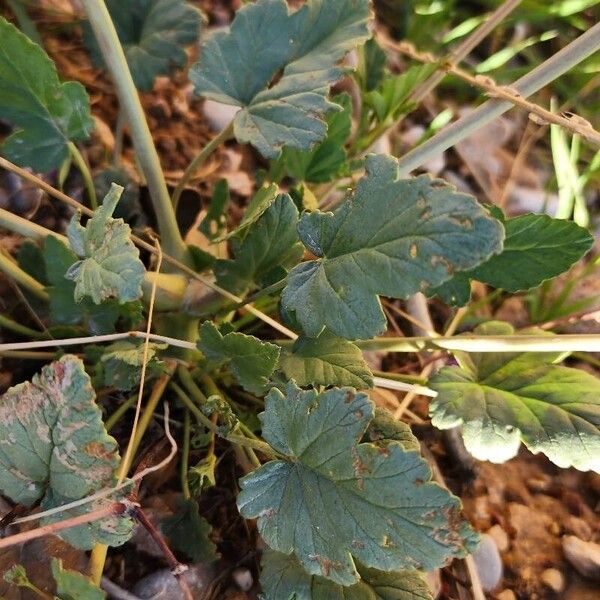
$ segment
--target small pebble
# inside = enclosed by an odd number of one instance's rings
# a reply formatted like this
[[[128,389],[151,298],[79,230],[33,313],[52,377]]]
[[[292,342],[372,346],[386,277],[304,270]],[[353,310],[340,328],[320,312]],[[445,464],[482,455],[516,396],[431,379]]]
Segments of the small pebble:
[[[551,568],[544,571],[541,576],[541,580],[543,584],[557,594],[560,594],[564,590],[565,586],[565,580],[564,576],[560,570],[553,568]]]
[[[600,580],[600,544],[584,541],[574,536],[564,536],[562,542],[563,553],[569,562],[582,576],[595,580]]]
[[[249,591],[252,587],[254,582],[253,577],[249,569],[244,567],[240,567],[235,569],[232,574],[232,577],[237,586],[244,592]]]
[[[501,582],[503,575],[503,566],[499,551],[493,538],[487,534],[481,535],[481,543],[473,555],[473,559],[480,579],[483,590],[487,592],[493,591]]]
[[[496,595],[496,600],[517,600],[517,598],[515,594],[512,590],[508,589],[502,591]]]
[[[228,126],[240,109],[240,107],[221,103],[211,100],[205,100],[203,107],[203,111],[211,130],[218,132]]]
[[[487,531],[487,535],[491,536],[500,552],[505,552],[509,547],[509,539],[508,535],[504,529],[500,525],[496,524]]]

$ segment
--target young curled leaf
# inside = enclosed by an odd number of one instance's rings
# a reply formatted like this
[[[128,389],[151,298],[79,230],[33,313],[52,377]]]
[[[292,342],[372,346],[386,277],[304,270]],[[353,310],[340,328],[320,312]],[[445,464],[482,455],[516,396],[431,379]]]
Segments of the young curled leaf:
[[[327,130],[324,114],[339,107],[327,99],[328,89],[345,73],[338,63],[343,56],[369,37],[368,24],[370,13],[368,0],[309,0],[295,12],[291,12],[285,0],[260,0],[247,4],[238,11],[229,31],[217,31],[204,42],[199,62],[192,68],[190,76],[198,94],[213,100],[241,107],[234,120],[234,133],[239,142],[252,143],[265,157],[276,158],[284,146],[306,150],[325,137]],[[281,78],[272,82],[281,71]]]
[[[262,415],[263,437],[284,459],[269,462],[242,479],[238,505],[241,514],[247,518],[257,518],[259,533],[271,548],[288,555],[293,553],[307,573],[325,578],[344,586],[356,584],[360,578],[355,561],[382,571],[437,568],[455,557],[463,556],[476,545],[478,536],[460,516],[460,502],[445,489],[432,482],[430,468],[419,454],[398,442],[359,443],[374,416],[374,406],[366,394],[356,392],[351,388],[336,388],[319,394],[316,390],[303,391],[290,381],[285,394],[274,388],[268,395]]]
[[[75,282],[74,298],[78,303],[88,296],[96,305],[108,299],[117,298],[122,303],[139,299],[142,295],[142,281],[146,270],[139,258],[139,253],[130,238],[131,232],[130,227],[121,219],[113,219],[112,215],[123,191],[121,186],[113,184],[102,205],[95,212],[85,227],[80,224],[80,215],[74,215],[69,224],[67,231],[69,242],[73,250],[81,260],[71,266],[65,276]]]

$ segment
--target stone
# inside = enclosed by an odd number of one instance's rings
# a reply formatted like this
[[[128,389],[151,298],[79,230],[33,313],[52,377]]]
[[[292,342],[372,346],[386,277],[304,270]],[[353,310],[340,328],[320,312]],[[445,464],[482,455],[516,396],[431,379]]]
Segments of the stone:
[[[565,588],[565,578],[561,571],[557,569],[553,568],[549,568],[544,571],[541,575],[541,580],[544,585],[551,590],[557,594],[559,594],[563,592]]]
[[[184,596],[175,577],[171,573],[170,569],[160,569],[138,581],[134,588],[133,593],[142,600],[185,600]],[[189,586],[194,598],[201,598],[205,593],[213,577],[213,573],[211,569],[203,564],[199,563],[190,566],[189,570],[183,574]]]
[[[571,515],[564,521],[563,526],[566,533],[571,534],[585,541],[589,541],[592,539],[593,533],[592,528],[584,519]]]
[[[570,564],[584,577],[595,580],[600,581],[600,544],[582,540],[572,535],[563,537],[562,546],[564,555]]]
[[[244,567],[240,567],[235,569],[232,574],[232,577],[237,586],[244,592],[249,591],[252,587],[254,582],[252,574],[249,569]]]
[[[203,111],[211,130],[218,132],[226,128],[236,115],[240,108],[239,106],[235,106],[222,103],[211,100],[205,100],[203,107]]]
[[[507,551],[510,543],[508,535],[504,529],[498,524],[496,524],[489,529],[487,533],[494,541],[498,549],[501,553]]]
[[[484,591],[490,592],[497,588],[501,581],[503,576],[503,566],[497,545],[492,537],[486,533],[481,536],[481,543],[473,555],[473,559]]]

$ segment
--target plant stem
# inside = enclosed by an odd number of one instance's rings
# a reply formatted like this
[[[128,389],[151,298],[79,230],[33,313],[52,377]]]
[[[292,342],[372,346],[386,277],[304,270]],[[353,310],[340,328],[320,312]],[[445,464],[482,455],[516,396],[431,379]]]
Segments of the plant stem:
[[[523,0],[505,0],[491,15],[453,50],[445,57],[445,64],[455,65],[461,62],[475,47],[479,45],[488,34],[514,10]],[[410,98],[411,102],[419,103],[441,82],[445,75],[444,71],[437,71],[413,91]]]
[[[131,396],[116,409],[105,421],[105,427],[108,433],[110,432],[128,410],[135,406],[137,399],[137,393]]]
[[[176,210],[182,193],[189,182],[198,170],[218,147],[233,136],[233,121],[209,142],[192,161],[185,171],[174,190],[172,197],[172,203],[175,210]]]
[[[210,431],[219,435],[219,429],[201,410],[187,395],[183,389],[175,383],[171,383],[171,387],[176,393],[178,397],[199,422]],[[270,445],[259,440],[254,440],[242,435],[232,434],[221,437],[239,446],[251,448],[271,457],[279,457],[278,453],[272,449]]]
[[[101,581],[107,556],[108,546],[103,544],[96,544],[91,551],[88,567],[90,578],[95,585],[99,586]]]
[[[511,101],[491,99],[471,113],[461,118],[438,133],[421,145],[404,155],[399,161],[400,175],[404,176],[470,135],[510,109],[513,105]],[[511,88],[525,98],[531,95],[568,71],[600,48],[600,23],[598,23],[553,56],[513,84]]]
[[[67,238],[33,222],[16,215],[4,209],[0,208],[0,227],[22,236],[37,240],[44,239],[50,235],[55,237],[66,244],[68,243]]]
[[[186,255],[186,248],[178,228],[158,154],[154,145],[137,90],[133,81],[125,55],[106,5],[103,0],[81,0],[108,69],[113,79],[123,114],[129,125],[135,150],[149,189],[165,252],[177,259],[183,259]]]
[[[128,456],[123,459],[119,467],[117,476],[120,481],[124,480],[130,469],[142,439],[146,432],[154,415],[157,406],[172,376],[175,364],[171,362],[171,364],[167,364],[166,372],[161,375],[154,384],[152,390],[140,419]]]
[[[81,515],[39,527],[0,539],[0,549],[2,549],[43,537],[55,534],[66,529],[92,522],[112,516],[122,515],[126,512],[127,506],[123,503],[117,502],[109,505]]]
[[[34,339],[39,339],[45,337],[44,333],[30,328],[24,325],[18,323],[8,317],[0,314],[0,328],[4,328],[29,338]]]
[[[189,486],[188,476],[189,464],[190,440],[190,414],[189,410],[185,410],[184,417],[183,438],[180,473],[183,497],[187,500],[191,498],[191,494]]]
[[[43,301],[48,302],[49,300],[49,296],[44,286],[39,282],[24,271],[8,256],[4,252],[0,250],[0,271],[4,272],[9,277],[15,281]]]
[[[134,508],[133,515],[137,521],[141,524],[160,549],[174,577],[177,579],[180,589],[186,600],[194,600],[188,584],[183,575],[187,569],[187,566],[183,565],[178,561],[158,530],[148,518],[144,511],[139,506]]]
[[[97,210],[98,205],[94,183],[92,175],[87,162],[77,147],[73,142],[69,142],[68,147],[73,161],[79,170],[84,182],[84,185],[86,189],[90,203],[91,210]]]

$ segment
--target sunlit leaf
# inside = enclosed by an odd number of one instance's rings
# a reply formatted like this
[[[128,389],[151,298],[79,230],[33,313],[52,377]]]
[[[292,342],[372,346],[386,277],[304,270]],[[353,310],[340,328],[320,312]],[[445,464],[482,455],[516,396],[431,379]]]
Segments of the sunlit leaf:
[[[330,386],[346,386],[355,387],[361,389],[373,387],[373,377],[363,357],[361,350],[354,344],[342,338],[337,337],[325,331],[316,338],[299,338],[290,350],[282,352],[280,360],[281,368],[287,377],[294,380],[301,386],[319,385]]]
[[[446,302],[453,305],[464,305],[470,300],[470,279],[476,280],[510,292],[522,291],[537,287],[547,280],[555,277],[566,271],[589,251],[593,243],[593,237],[588,231],[571,221],[552,218],[546,215],[529,214],[503,220],[506,233],[503,251],[474,269],[456,274],[451,280],[440,287],[429,291],[429,295],[438,295]]]
[[[439,393],[431,405],[432,423],[441,430],[461,426],[466,447],[477,459],[503,462],[515,456],[522,441],[533,453],[541,452],[560,467],[574,467],[578,469],[600,471],[600,380],[584,371],[553,364],[557,357],[557,353],[454,353],[460,366],[443,368],[428,384]],[[514,329],[507,323],[491,322],[474,329],[476,335],[514,335]],[[516,334],[541,334],[541,330],[524,330]]]
[[[107,596],[100,588],[96,587],[90,579],[75,571],[63,569],[61,560],[54,558],[51,564],[52,574],[57,586],[57,595],[60,600],[104,600]]]
[[[138,301],[121,304],[115,299],[109,299],[100,304],[95,304],[90,298],[85,298],[80,302],[76,302],[74,297],[75,289],[75,282],[68,280],[65,276],[70,267],[78,261],[77,256],[64,244],[53,236],[48,236],[44,242],[43,251],[43,260],[48,281],[50,285],[48,289],[50,300],[50,314],[53,325],[76,325],[83,324],[91,333],[99,335],[113,333],[119,321],[123,321],[126,327],[132,327],[141,321],[142,317],[141,303]]]

